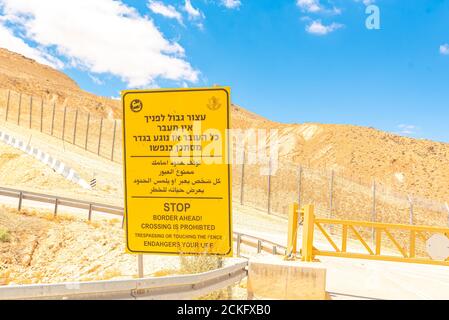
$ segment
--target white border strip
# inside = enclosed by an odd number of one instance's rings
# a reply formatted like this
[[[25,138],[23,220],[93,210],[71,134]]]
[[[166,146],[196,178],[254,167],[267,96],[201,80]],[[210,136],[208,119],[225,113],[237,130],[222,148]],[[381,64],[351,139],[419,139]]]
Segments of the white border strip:
[[[86,181],[82,179],[77,172],[59,160],[47,154],[36,148],[30,146],[10,135],[0,131],[0,140],[11,146],[16,148],[34,157],[38,160],[49,166],[51,168],[57,173],[61,175],[68,180],[81,186],[82,188],[90,190],[93,188],[89,185]]]

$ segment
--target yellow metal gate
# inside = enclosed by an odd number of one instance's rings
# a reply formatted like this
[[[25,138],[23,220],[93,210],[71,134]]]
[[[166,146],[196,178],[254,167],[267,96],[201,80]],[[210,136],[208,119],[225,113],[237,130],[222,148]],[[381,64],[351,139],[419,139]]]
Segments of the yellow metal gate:
[[[315,256],[326,256],[402,262],[449,266],[449,256],[442,260],[432,259],[425,251],[421,245],[418,251],[417,242],[426,243],[431,235],[438,234],[443,235],[449,238],[449,228],[396,224],[378,223],[374,222],[317,218],[314,213],[314,205],[305,206],[299,210],[298,204],[291,204],[289,212],[289,225],[287,253],[288,257],[294,257],[296,253],[298,222],[302,218],[302,231],[301,260],[306,261],[313,261]],[[324,237],[324,242],[331,250],[318,249],[314,244],[315,232],[320,232]],[[375,240],[370,246],[363,236],[359,228],[374,230]],[[348,243],[348,234],[362,247],[363,251],[353,249]],[[395,249],[396,253],[386,252],[385,244],[387,240],[390,245],[388,249]],[[324,226],[329,227],[339,232],[329,232]],[[395,234],[399,232],[403,235],[400,240]]]

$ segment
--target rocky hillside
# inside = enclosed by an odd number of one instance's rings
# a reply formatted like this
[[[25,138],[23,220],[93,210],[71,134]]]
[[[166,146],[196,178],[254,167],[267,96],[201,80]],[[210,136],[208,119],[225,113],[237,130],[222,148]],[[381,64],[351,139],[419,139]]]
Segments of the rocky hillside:
[[[63,73],[52,68],[38,63],[19,54],[0,48],[0,89],[9,89],[23,94],[30,95],[52,101],[56,101],[58,105],[77,106],[80,110],[93,112],[100,115],[112,117],[120,115],[120,102],[112,99],[97,96],[84,91],[80,88],[76,82]]]
[[[370,181],[374,178],[379,182],[397,190],[444,202],[449,200],[449,144],[404,137],[370,128],[346,125],[318,124],[286,124],[276,123],[234,105],[232,109],[232,127],[237,128],[270,128],[279,129],[281,143],[280,152],[283,160],[313,168],[334,170],[336,174],[357,180]],[[71,79],[61,72],[4,49],[0,49],[0,89],[9,89],[26,94],[44,97],[46,99],[56,99],[61,103],[107,116],[121,118],[121,109],[119,101],[93,95],[84,91]],[[281,112],[282,106],[275,106]]]

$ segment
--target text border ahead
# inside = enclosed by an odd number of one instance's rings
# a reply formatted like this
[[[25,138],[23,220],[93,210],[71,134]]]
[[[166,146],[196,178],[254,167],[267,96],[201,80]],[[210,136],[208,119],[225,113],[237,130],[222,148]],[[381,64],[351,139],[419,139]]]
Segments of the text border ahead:
[[[222,91],[226,93],[226,124],[225,141],[227,152],[226,156],[222,156],[227,166],[228,200],[228,228],[229,232],[228,236],[229,242],[227,251],[223,253],[207,253],[208,255],[225,256],[232,256],[233,248],[232,208],[232,195],[231,172],[231,166],[230,157],[231,151],[229,137],[230,121],[230,109],[231,105],[230,98],[230,87],[215,87],[213,88],[189,88],[167,89],[137,90],[126,90],[121,92],[122,96],[123,120],[122,124],[123,142],[123,161],[124,183],[125,198],[124,201],[124,210],[126,246],[128,252],[135,254],[153,254],[176,255],[182,254],[185,255],[198,255],[198,252],[181,252],[148,251],[132,250],[129,245],[128,224],[128,194],[127,175],[126,132],[126,112],[125,99],[127,95],[132,94],[173,93],[198,92],[203,92]]]

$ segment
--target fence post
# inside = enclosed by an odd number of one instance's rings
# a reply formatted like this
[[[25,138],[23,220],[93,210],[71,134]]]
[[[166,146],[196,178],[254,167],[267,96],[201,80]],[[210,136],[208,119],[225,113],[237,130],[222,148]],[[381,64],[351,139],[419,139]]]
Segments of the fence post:
[[[86,132],[85,145],[85,150],[87,150],[88,142],[89,129],[90,121],[90,113],[88,113],[86,128]]]
[[[240,204],[243,205],[244,199],[244,184],[245,172],[245,168],[246,154],[244,148],[243,151],[242,163],[241,172],[241,178],[240,195]]]
[[[40,132],[44,131],[43,130],[43,106],[44,102],[42,97],[41,99],[41,103],[40,114]]]
[[[257,245],[257,252],[258,254],[262,252],[262,241],[260,240],[258,240]]]
[[[64,143],[65,137],[65,132],[66,116],[67,106],[64,107],[63,123],[62,134],[62,139]]]
[[[334,170],[331,170],[331,174],[329,186],[329,218],[332,218],[333,204],[333,193],[334,175]]]
[[[76,109],[74,124],[73,139],[73,143],[75,146],[76,140],[77,124],[78,118],[78,109]]]
[[[103,118],[102,116],[100,123],[99,139],[98,142],[98,149],[97,154],[100,155],[101,142],[102,132],[103,122]]]
[[[20,125],[20,121],[21,107],[22,93],[19,93],[19,101],[18,110],[18,114],[17,125]]]
[[[53,136],[54,129],[54,125],[55,111],[56,103],[54,100],[53,105],[52,117],[51,128],[51,136]]]
[[[377,222],[376,202],[376,183],[375,179],[373,179],[372,192],[372,214],[371,212],[372,218],[372,222]],[[373,226],[372,231],[372,243],[374,243],[375,239],[375,229]]]
[[[143,278],[144,276],[144,269],[143,258],[143,254],[138,254],[138,276],[139,278]]]
[[[114,120],[114,128],[113,133],[112,146],[111,157],[111,161],[113,161],[114,157],[115,142],[116,136],[116,132],[117,120]]]
[[[302,200],[301,197],[302,181],[302,169],[303,171],[301,164],[299,167],[299,171],[298,176],[299,174],[298,181],[298,206],[301,207]]]
[[[267,204],[268,214],[272,213],[271,212],[271,166],[272,166],[271,162],[271,158],[270,156],[269,165],[268,183],[268,197]]]
[[[10,101],[10,90],[8,90],[7,99],[6,109],[5,118],[5,122],[7,122],[8,118],[9,107]]]
[[[410,206],[410,225],[413,225],[414,223],[414,213],[413,198],[409,195],[407,195]]]
[[[331,170],[331,175],[329,185],[329,214],[328,218],[331,219],[332,219],[333,209],[333,200],[334,182],[334,170]],[[331,232],[332,234],[333,229],[333,225],[329,225],[329,232]]]
[[[32,110],[33,98],[34,97],[30,96],[30,106],[29,110],[30,108],[29,123],[29,127],[31,130],[32,124]]]

